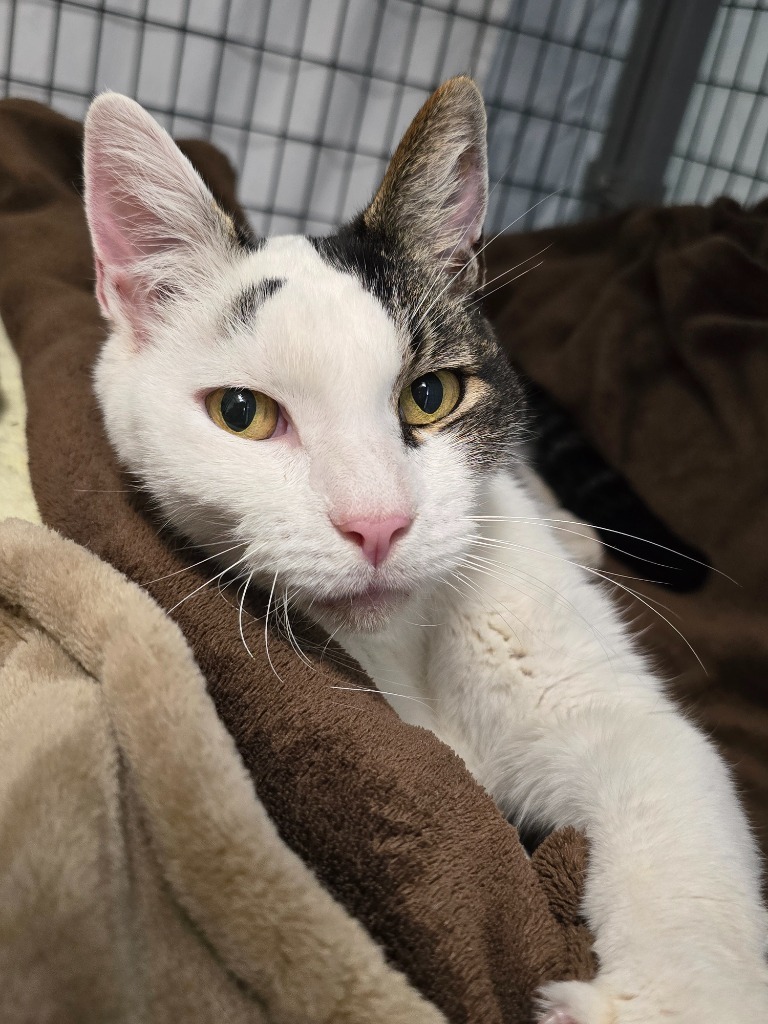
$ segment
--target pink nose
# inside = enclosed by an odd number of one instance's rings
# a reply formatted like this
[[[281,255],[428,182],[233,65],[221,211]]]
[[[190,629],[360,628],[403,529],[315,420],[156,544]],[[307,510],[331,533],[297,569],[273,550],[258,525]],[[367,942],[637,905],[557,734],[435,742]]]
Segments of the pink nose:
[[[378,567],[386,558],[394,541],[406,533],[413,521],[410,517],[403,515],[395,515],[381,519],[359,518],[333,522],[337,529],[360,547],[365,557],[374,567]]]

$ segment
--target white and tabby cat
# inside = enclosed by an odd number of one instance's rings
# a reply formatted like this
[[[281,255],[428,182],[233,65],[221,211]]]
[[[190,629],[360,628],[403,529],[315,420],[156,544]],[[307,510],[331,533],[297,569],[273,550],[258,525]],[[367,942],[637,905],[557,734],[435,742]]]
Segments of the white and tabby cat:
[[[476,303],[481,276],[480,242],[487,197],[484,107],[474,83],[460,76],[438,89],[412,123],[368,209],[334,235],[320,240],[291,235],[258,242],[245,240],[164,131],[135,102],[111,93],[96,99],[87,116],[85,150],[86,201],[96,260],[98,299],[113,329],[96,367],[96,388],[110,439],[125,467],[138,475],[178,529],[197,543],[232,549],[221,558],[278,599],[286,592],[372,674],[405,721],[426,726],[453,747],[506,813],[539,828],[572,825],[586,833],[592,845],[583,911],[595,935],[601,970],[593,983],[559,982],[544,987],[540,1019],[561,1024],[723,1024],[768,1022],[765,913],[761,902],[759,858],[728,773],[711,743],[675,708],[637,650],[602,584],[570,560],[516,468],[522,413],[519,387]]]

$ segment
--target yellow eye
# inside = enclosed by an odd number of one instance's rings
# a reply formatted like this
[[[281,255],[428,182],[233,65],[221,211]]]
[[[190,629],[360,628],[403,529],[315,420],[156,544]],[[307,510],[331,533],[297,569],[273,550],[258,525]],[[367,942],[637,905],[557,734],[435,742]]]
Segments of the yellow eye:
[[[442,419],[455,409],[461,397],[461,387],[459,379],[455,373],[447,370],[440,370],[423,375],[404,388],[400,395],[399,405],[402,418],[407,423],[418,426],[432,424]]]
[[[205,400],[207,411],[214,423],[225,431],[250,439],[257,440],[268,439],[275,431],[279,418],[279,407],[273,399],[265,395],[246,388],[220,388],[208,395]]]

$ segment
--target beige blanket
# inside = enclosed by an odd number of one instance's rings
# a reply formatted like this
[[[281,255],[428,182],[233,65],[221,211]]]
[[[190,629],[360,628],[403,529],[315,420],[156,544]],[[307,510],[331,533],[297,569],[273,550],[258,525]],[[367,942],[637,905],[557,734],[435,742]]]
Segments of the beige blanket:
[[[445,1019],[390,967],[363,928],[331,899],[300,859],[283,843],[258,799],[232,739],[217,717],[204,682],[181,633],[146,594],[89,552],[43,527],[16,520],[0,522],[0,1018],[3,1024],[117,1022],[343,1022],[437,1024]]]
[[[19,363],[3,325],[0,320],[0,521],[12,515],[33,522],[42,522],[33,496],[29,473],[25,429],[25,400]]]

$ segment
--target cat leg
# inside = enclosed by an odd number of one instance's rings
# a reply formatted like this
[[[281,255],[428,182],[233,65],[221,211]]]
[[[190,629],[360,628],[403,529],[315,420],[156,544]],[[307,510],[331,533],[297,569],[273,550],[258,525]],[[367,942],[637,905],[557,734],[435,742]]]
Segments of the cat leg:
[[[440,717],[436,731],[455,746],[503,811],[537,830],[572,825],[589,837],[590,850],[582,911],[594,935],[600,973],[592,983],[562,982],[544,987],[542,1020],[558,1024],[736,1024],[768,1020],[767,919],[761,898],[759,855],[729,773],[713,745],[675,707],[638,653],[605,589],[591,575],[571,563],[557,536],[539,520],[529,494],[513,477],[500,475],[484,497],[479,525],[483,557],[457,577],[463,592],[447,595],[441,634],[434,639],[429,661],[430,685]]]
[[[600,968],[597,979],[590,983],[565,982],[544,986],[542,1020],[550,1024],[726,1024],[768,1020],[768,971],[766,967],[766,915],[761,903],[758,856],[727,771],[711,744],[662,698],[635,698],[587,708],[547,721],[532,722],[521,731],[519,720],[513,727],[516,739],[493,768],[494,795],[500,804],[551,828],[570,824],[585,832],[591,844],[583,910],[593,932]]]

